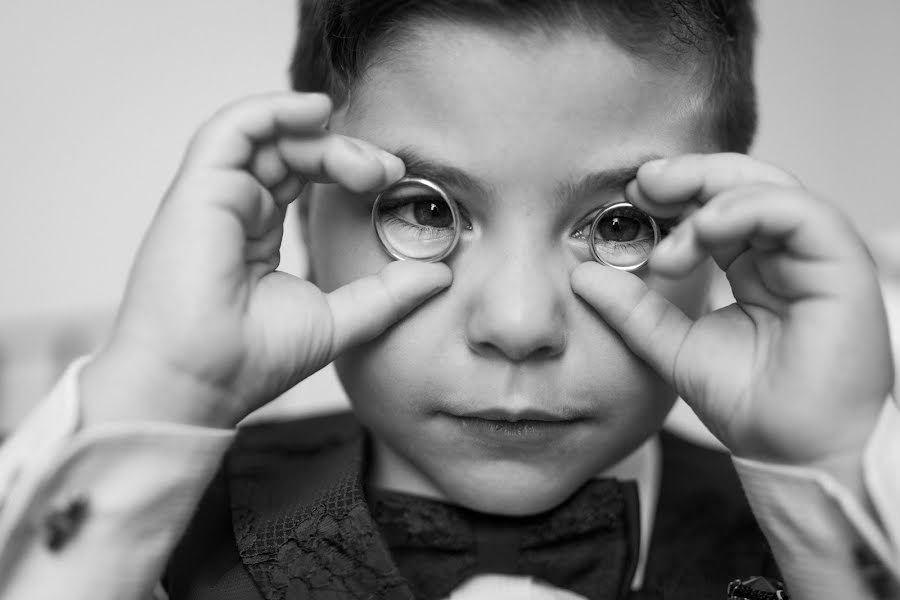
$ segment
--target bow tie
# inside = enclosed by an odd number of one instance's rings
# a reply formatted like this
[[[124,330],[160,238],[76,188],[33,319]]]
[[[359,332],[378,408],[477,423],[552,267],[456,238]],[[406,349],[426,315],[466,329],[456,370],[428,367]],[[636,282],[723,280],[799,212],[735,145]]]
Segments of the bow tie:
[[[638,498],[635,483],[610,479],[593,479],[567,500],[553,509],[533,516],[513,517],[485,514],[426,498],[385,490],[369,489],[370,512],[378,525],[401,574],[407,579],[418,600],[442,600],[470,576],[487,573],[529,576],[592,599],[623,598],[627,596],[638,558],[639,528]]]

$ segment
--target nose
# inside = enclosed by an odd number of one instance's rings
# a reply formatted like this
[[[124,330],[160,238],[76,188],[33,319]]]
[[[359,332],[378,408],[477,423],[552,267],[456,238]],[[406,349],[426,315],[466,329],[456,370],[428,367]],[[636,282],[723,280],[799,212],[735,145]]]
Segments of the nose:
[[[566,346],[565,293],[571,294],[566,267],[562,264],[555,264],[551,256],[545,253],[542,257],[531,248],[531,251],[496,254],[497,260],[485,261],[475,267],[477,275],[471,283],[470,305],[467,312],[466,331],[467,342],[472,351],[485,356],[498,356],[511,361],[519,362],[531,359],[547,359],[561,354]]]

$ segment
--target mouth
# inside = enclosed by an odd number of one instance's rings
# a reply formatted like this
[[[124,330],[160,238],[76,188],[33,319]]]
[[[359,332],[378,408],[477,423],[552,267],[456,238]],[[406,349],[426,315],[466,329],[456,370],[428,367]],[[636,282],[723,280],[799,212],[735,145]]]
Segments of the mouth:
[[[536,445],[550,443],[571,433],[578,425],[587,421],[586,417],[532,409],[513,411],[501,409],[487,409],[459,414],[445,413],[465,436],[490,445]]]
[[[502,409],[485,409],[481,410],[463,413],[457,416],[461,418],[481,419],[488,421],[507,422],[511,423],[526,422],[552,423],[579,420],[575,415],[569,415],[545,411],[538,409],[527,409],[516,411],[510,411]]]

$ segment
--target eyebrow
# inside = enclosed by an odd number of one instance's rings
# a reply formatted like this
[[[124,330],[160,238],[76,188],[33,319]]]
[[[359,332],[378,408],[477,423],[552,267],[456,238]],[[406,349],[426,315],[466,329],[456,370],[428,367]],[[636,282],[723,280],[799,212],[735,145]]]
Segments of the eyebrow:
[[[635,178],[638,170],[643,163],[663,157],[660,153],[643,155],[623,166],[606,169],[596,172],[586,174],[574,183],[561,183],[557,188],[556,197],[565,202],[593,196],[598,194],[622,192],[630,181]]]
[[[605,193],[621,192],[636,175],[639,168],[643,163],[662,157],[662,154],[646,154],[622,166],[602,170],[584,175],[575,182],[562,182],[556,186],[556,199],[562,204]],[[410,147],[405,147],[392,152],[404,162],[409,176],[420,177],[452,188],[461,189],[481,197],[489,197],[492,193],[493,187],[486,182],[465,172],[461,169],[426,158]]]
[[[393,152],[398,157],[406,164],[407,175],[427,179],[445,186],[457,189],[461,189],[481,197],[486,197],[492,195],[492,186],[458,168],[427,159],[411,148],[406,147]]]

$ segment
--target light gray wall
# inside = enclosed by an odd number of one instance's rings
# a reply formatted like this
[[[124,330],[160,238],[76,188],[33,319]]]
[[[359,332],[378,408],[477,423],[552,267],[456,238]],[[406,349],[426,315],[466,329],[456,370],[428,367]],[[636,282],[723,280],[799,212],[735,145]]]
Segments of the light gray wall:
[[[757,70],[761,113],[760,131],[754,154],[779,163],[801,177],[809,186],[843,207],[862,231],[870,236],[892,232],[900,239],[900,194],[897,190],[897,179],[900,174],[900,38],[900,3],[895,0],[861,0],[855,3],[839,0],[759,0],[758,5],[761,28]]]
[[[3,0],[0,4],[0,268],[0,317],[70,313],[116,305],[134,252],[193,130],[221,104],[246,94],[284,88],[295,18],[292,0],[76,0]]]

